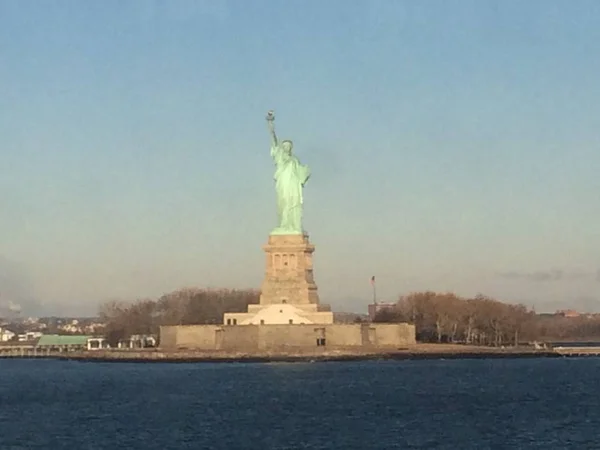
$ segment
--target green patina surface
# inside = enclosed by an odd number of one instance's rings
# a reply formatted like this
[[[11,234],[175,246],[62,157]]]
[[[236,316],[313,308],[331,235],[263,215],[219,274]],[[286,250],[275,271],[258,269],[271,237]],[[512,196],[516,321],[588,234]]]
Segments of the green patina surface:
[[[70,335],[42,335],[37,344],[38,348],[40,346],[83,346],[87,345],[87,340],[92,336]]]
[[[278,225],[270,234],[275,235],[303,234],[302,220],[303,210],[303,188],[310,176],[309,166],[301,164],[297,157],[292,153],[293,145],[291,140],[285,140],[280,142],[276,135],[274,125],[274,115],[271,110],[267,116],[268,125],[271,136],[271,155],[276,167],[274,176],[277,199]]]

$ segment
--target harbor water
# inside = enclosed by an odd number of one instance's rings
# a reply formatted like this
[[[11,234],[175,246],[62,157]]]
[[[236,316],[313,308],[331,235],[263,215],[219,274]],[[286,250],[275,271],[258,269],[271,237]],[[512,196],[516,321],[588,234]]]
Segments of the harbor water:
[[[5,449],[307,449],[585,449],[600,448],[600,384],[597,380],[600,364],[599,358],[541,358],[535,359],[390,361],[309,363],[242,364],[230,363],[180,364],[88,363],[52,360],[0,360],[0,448]]]

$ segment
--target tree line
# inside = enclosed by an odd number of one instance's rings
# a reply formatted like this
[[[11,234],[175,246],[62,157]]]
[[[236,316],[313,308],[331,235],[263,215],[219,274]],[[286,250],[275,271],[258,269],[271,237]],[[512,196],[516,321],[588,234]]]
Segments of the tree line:
[[[406,322],[415,324],[418,342],[446,342],[494,346],[510,345],[534,341],[557,342],[592,340],[600,340],[600,316],[565,317],[553,314],[538,314],[521,304],[504,303],[490,297],[481,295],[471,298],[464,298],[451,293],[439,293],[428,291],[412,293],[401,297],[393,307],[380,310],[375,317],[373,322]],[[104,334],[111,345],[137,334],[158,334],[160,325],[221,324],[224,312],[246,312],[248,305],[259,303],[260,291],[251,289],[212,289],[184,288],[164,295],[156,300],[141,299],[134,302],[110,301],[100,306],[99,318],[105,325]],[[337,313],[335,317],[336,322],[355,323],[365,320],[358,315]]]
[[[131,303],[120,301],[109,301],[100,306],[99,313],[100,320],[105,324],[104,335],[112,347],[120,340],[138,334],[157,334],[161,325],[221,324],[224,312],[246,312],[249,304],[255,304],[259,302],[260,291],[248,289],[209,289],[185,288],[163,295],[158,300],[141,299]]]
[[[451,293],[439,293],[427,291],[413,293],[401,297],[394,307],[380,310],[374,318],[374,322],[408,322],[415,325],[418,340],[422,342],[448,342],[490,346],[517,345],[521,343],[535,341],[577,341],[600,338],[600,317],[594,316],[568,317],[552,314],[537,314],[532,310],[521,304],[504,303],[490,297],[479,295],[473,298],[464,298]]]

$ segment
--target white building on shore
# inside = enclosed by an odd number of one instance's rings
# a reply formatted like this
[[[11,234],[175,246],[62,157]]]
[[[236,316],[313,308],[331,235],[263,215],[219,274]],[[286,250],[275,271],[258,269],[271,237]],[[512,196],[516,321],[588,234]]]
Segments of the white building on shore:
[[[13,340],[16,335],[15,333],[5,328],[0,327],[0,342],[7,342]]]

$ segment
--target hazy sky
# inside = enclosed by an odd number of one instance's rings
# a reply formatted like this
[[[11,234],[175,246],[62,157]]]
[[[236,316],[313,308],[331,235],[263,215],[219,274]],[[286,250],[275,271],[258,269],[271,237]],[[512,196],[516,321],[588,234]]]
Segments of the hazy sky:
[[[310,165],[313,174],[305,190],[305,225],[315,245],[315,274],[322,300],[339,310],[362,311],[371,299],[370,276],[376,274],[381,300],[395,300],[399,294],[425,289],[454,291],[462,295],[486,294],[548,310],[570,306],[600,312],[600,1],[484,0],[372,1],[274,1],[105,0],[96,2],[0,0],[0,300],[41,305],[54,312],[95,313],[98,303],[109,298],[155,297],[180,287],[258,287],[262,281],[264,258],[261,248],[276,220],[272,164],[264,116],[267,109],[276,109],[278,135],[293,139],[300,160]]]

